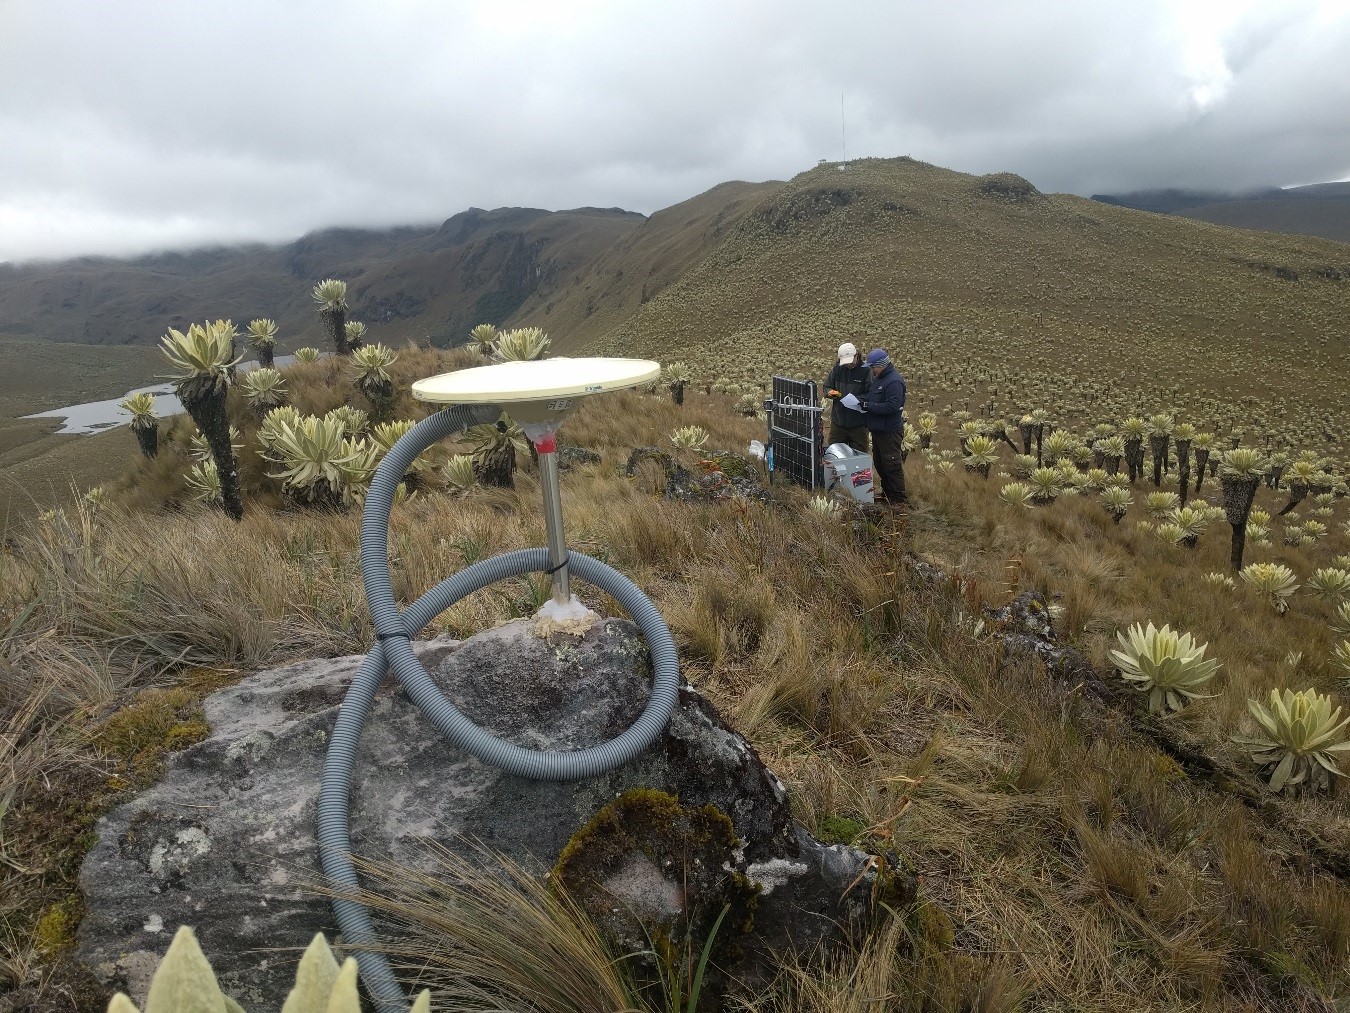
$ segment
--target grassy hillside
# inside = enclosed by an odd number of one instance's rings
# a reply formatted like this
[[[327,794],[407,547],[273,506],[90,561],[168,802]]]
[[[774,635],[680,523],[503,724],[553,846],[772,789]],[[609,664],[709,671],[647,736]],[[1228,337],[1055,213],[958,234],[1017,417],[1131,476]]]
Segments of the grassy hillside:
[[[617,326],[700,264],[756,205],[781,187],[781,182],[758,183],[729,182],[652,215],[574,276],[560,292],[536,294],[523,305],[518,317],[548,329],[560,349],[576,348],[588,338]]]
[[[1302,444],[1344,445],[1350,434],[1350,338],[1342,325],[1350,311],[1350,247],[1328,241],[1259,234],[1117,208],[1071,196],[1040,194],[1018,177],[974,177],[903,158],[854,162],[846,173],[830,165],[805,172],[746,210],[698,265],[620,324],[584,333],[598,350],[689,360],[704,378],[763,382],[772,371],[823,376],[838,342],[888,346],[910,380],[914,404],[981,403],[991,395],[1001,411],[1051,403],[1065,420],[1174,407],[1208,426],[1245,428]],[[638,280],[627,276],[608,285],[604,298],[631,299]]]
[[[373,231],[337,229],[314,233],[286,246],[233,248],[162,254],[126,261],[97,258],[16,266],[0,264],[0,331],[15,337],[100,344],[153,344],[169,326],[183,328],[189,321],[222,317],[242,321],[265,316],[279,321],[283,351],[324,340],[308,292],[315,282],[331,276],[349,282],[349,318],[372,326],[372,340],[401,341],[409,336],[446,345],[464,340],[467,329],[483,319],[505,320],[531,293],[551,291],[642,221],[642,216],[616,209],[581,209],[559,212],[519,208],[460,212],[440,226]]]

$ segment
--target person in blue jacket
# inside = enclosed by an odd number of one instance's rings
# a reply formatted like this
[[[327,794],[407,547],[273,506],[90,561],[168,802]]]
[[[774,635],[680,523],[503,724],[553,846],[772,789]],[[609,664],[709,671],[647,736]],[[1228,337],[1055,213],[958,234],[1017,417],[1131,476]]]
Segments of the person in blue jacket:
[[[891,361],[885,349],[875,348],[867,355],[865,363],[871,374],[871,382],[863,403],[867,426],[871,434],[874,466],[884,497],[893,508],[907,503],[901,444],[904,433],[904,409],[906,398],[906,383]]]

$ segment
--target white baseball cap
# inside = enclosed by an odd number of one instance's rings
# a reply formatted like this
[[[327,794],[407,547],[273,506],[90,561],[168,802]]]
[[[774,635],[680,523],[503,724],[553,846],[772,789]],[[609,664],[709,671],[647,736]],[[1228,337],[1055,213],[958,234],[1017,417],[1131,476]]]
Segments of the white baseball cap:
[[[838,351],[839,363],[843,365],[851,365],[857,356],[857,350],[854,344],[849,342],[845,342],[839,346]]]

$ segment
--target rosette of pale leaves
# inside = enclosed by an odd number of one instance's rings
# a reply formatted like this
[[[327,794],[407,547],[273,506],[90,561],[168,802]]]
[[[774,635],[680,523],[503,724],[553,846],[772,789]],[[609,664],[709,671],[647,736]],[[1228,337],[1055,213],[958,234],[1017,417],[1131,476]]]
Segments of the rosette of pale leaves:
[[[1042,447],[1044,460],[1053,464],[1072,455],[1077,445],[1077,439],[1074,434],[1064,429],[1057,429],[1044,439]]]
[[[303,416],[294,406],[283,405],[276,408],[265,417],[258,428],[257,434],[259,442],[265,451],[270,448],[277,436],[284,428],[295,426]]]
[[[264,318],[251,320],[247,327],[248,339],[253,346],[259,348],[274,345],[277,339],[278,327],[274,320]]]
[[[1167,520],[1156,525],[1153,532],[1159,539],[1173,546],[1179,546],[1186,542],[1187,537],[1183,529],[1173,521]]]
[[[320,353],[318,349],[309,346],[305,346],[296,350],[294,354],[294,360],[299,363],[311,363],[320,359]]]
[[[1111,651],[1111,657],[1123,678],[1137,689],[1149,694],[1148,706],[1152,713],[1163,709],[1178,710],[1191,700],[1201,698],[1200,689],[1220,667],[1218,660],[1205,660],[1207,645],[1197,645],[1192,635],[1175,632],[1166,624],[1160,631],[1150,622],[1146,628],[1134,623],[1128,630],[1117,634],[1121,649]]]
[[[1016,507],[1029,508],[1033,505],[1035,490],[1032,486],[1024,482],[1010,482],[1002,486],[999,492],[999,499],[1008,505]]]
[[[1267,563],[1256,563],[1245,566],[1238,574],[1246,584],[1267,600],[1278,613],[1282,614],[1288,610],[1288,599],[1292,596],[1299,586],[1293,572],[1287,567],[1281,564]]]
[[[347,405],[340,405],[324,415],[326,420],[341,425],[346,436],[353,437],[361,435],[365,430],[369,420],[369,414],[363,410]]]
[[[330,413],[326,417],[305,416],[294,426],[282,425],[268,449],[268,459],[281,466],[279,471],[270,473],[272,477],[281,480],[287,491],[302,501],[332,505],[347,504],[359,498],[374,471],[379,451],[365,440],[349,438],[340,420]]]
[[[411,420],[396,420],[377,424],[372,428],[370,439],[381,459],[394,445],[398,440],[413,428],[416,423]],[[432,465],[425,455],[418,455],[407,470],[412,473],[421,474]]]
[[[1117,518],[1122,517],[1133,503],[1132,496],[1128,488],[1116,485],[1106,487],[1101,494],[1101,499],[1108,513]]]
[[[678,428],[671,433],[670,440],[676,448],[688,450],[697,450],[705,446],[709,438],[708,432],[700,426],[692,425]]]
[[[1147,494],[1145,501],[1145,507],[1150,516],[1156,520],[1162,520],[1169,517],[1179,507],[1180,499],[1179,494],[1168,491],[1155,491]]]
[[[1350,571],[1333,567],[1326,567],[1317,569],[1307,582],[1308,590],[1324,600],[1335,601],[1350,595]]]
[[[1210,518],[1208,510],[1197,507],[1188,506],[1173,511],[1169,516],[1169,520],[1180,528],[1187,539],[1198,539],[1209,526]]]
[[[1107,483],[1108,475],[1104,469],[1096,468],[1090,468],[1087,472],[1088,487],[1093,490],[1100,489]]]
[[[1350,602],[1343,602],[1337,606],[1336,611],[1331,620],[1330,625],[1333,631],[1343,636],[1350,636]]]
[[[445,463],[442,469],[442,474],[448,489],[459,494],[467,493],[477,482],[477,476],[474,466],[473,456],[469,454],[461,454],[450,457]]]
[[[185,482],[194,499],[213,506],[223,502],[222,484],[215,461],[209,456],[193,464],[186,475]]]
[[[234,355],[235,327],[227,320],[218,320],[205,324],[191,324],[186,333],[170,328],[161,340],[161,354],[177,370],[172,379],[176,386],[187,384],[203,384],[214,388],[227,387],[232,380],[232,371],[242,357]]]
[[[504,332],[498,336],[492,350],[494,357],[501,361],[527,361],[545,358],[551,345],[551,340],[541,327],[525,327]]]
[[[1112,423],[1103,422],[1101,423],[1096,423],[1087,430],[1087,440],[1095,447],[1096,443],[1102,440],[1112,437],[1116,433],[1116,428]]]
[[[484,355],[490,355],[498,336],[497,328],[493,324],[484,323],[476,326],[470,331],[470,341],[476,351]]]
[[[367,331],[367,325],[362,322],[356,321],[344,322],[344,334],[349,344],[353,347],[361,346],[364,342]]]
[[[1020,479],[1027,479],[1037,467],[1036,459],[1033,455],[1015,454],[1009,467],[1011,474]]]
[[[1283,538],[1284,544],[1292,546],[1304,546],[1311,545],[1313,541],[1302,529],[1300,526],[1294,525],[1284,529]]]
[[[148,393],[141,392],[129,396],[120,403],[119,407],[132,416],[131,425],[134,429],[143,429],[151,427],[156,424],[156,417],[154,413],[154,397]]]
[[[325,279],[316,285],[312,292],[312,297],[321,309],[331,311],[347,308],[346,298],[347,288],[345,281],[334,279]]]
[[[1224,453],[1221,468],[1221,474],[1240,478],[1255,478],[1265,474],[1269,469],[1268,461],[1257,449],[1240,447]]]
[[[998,457],[997,445],[991,438],[981,435],[973,435],[966,441],[967,453],[964,459],[965,466],[969,469],[987,469]]]
[[[740,414],[748,417],[758,415],[763,409],[763,399],[753,393],[747,393],[740,396],[735,406],[735,410]]]
[[[915,425],[920,436],[931,436],[936,432],[938,421],[936,414],[930,411],[919,413]]]
[[[241,1006],[222,992],[209,962],[201,950],[191,929],[180,927],[151,981],[144,1013],[246,1013]],[[282,1008],[282,1013],[362,1013],[357,986],[357,964],[349,957],[340,968],[321,932],[315,936],[297,966],[295,984]],[[118,992],[108,1006],[108,1013],[141,1013],[126,995]],[[430,1013],[430,992],[423,991],[413,1005],[411,1013]]]
[[[1236,583],[1229,575],[1216,571],[1209,571],[1201,577],[1203,581],[1213,586],[1225,588],[1229,590],[1236,590]]]
[[[1341,641],[1332,648],[1332,659],[1341,670],[1343,680],[1350,680],[1350,639]]]
[[[1332,777],[1341,775],[1337,760],[1340,754],[1350,751],[1350,742],[1345,741],[1345,731],[1350,719],[1340,720],[1341,708],[1332,709],[1332,699],[1310,688],[1297,693],[1287,689],[1271,691],[1269,708],[1254,699],[1248,700],[1248,706],[1259,727],[1258,734],[1250,737],[1240,736],[1233,740],[1253,749],[1253,761],[1263,766],[1274,766],[1268,784],[1273,792],[1290,785],[1307,784],[1315,788],[1328,786]]]
[[[832,520],[837,518],[841,512],[840,505],[834,497],[817,495],[808,500],[807,506],[809,511],[812,515],[825,520]]]
[[[1035,502],[1044,504],[1053,502],[1063,489],[1063,475],[1058,469],[1049,467],[1041,467],[1035,469],[1029,477],[1029,482],[1034,491],[1033,497]]]
[[[473,456],[481,462],[492,456],[505,452],[508,445],[517,453],[528,453],[529,444],[522,428],[504,413],[499,418],[498,423],[489,423],[472,426],[465,430],[465,436],[473,446]]]
[[[387,368],[397,360],[397,354],[379,342],[358,347],[352,352],[351,359],[357,375],[357,384],[367,386],[377,382],[389,382],[391,378]]]
[[[260,367],[245,374],[239,384],[248,403],[258,409],[275,408],[283,403],[287,395],[287,389],[281,373],[274,368]]]

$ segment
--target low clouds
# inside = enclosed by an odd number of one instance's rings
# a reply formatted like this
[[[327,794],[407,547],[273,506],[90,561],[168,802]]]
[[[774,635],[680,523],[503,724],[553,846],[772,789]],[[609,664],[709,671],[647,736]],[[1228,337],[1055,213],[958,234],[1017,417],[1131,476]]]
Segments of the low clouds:
[[[903,154],[969,172],[1016,171],[1047,191],[1100,192],[1172,185],[1225,188],[1309,182],[1350,177],[1350,5],[1343,3],[947,3],[690,2],[678,5],[524,0],[446,4],[435,1],[165,3],[160,0],[0,0],[0,260],[142,251],[214,242],[283,241],[317,227],[437,221],[470,205],[615,206],[651,212],[727,179],[785,178],[841,151],[840,97],[843,93],[850,156]]]

